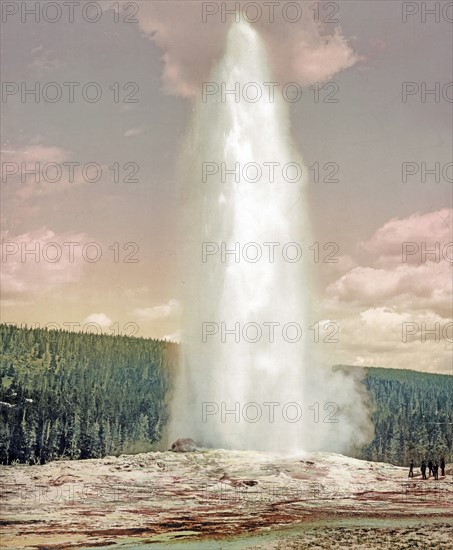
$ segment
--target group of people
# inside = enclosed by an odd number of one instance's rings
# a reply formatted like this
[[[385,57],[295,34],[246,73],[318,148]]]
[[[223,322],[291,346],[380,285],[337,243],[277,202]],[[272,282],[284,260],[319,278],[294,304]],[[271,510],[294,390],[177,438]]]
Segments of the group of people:
[[[427,464],[425,460],[422,460],[421,467],[420,467],[422,475],[422,479],[427,480],[432,474],[435,480],[439,480],[439,462],[436,460],[433,464],[433,460],[429,460]],[[445,459],[441,458],[440,462],[441,476],[445,476]],[[409,468],[409,477],[414,477],[413,468],[414,470],[414,463],[412,459]],[[428,477],[427,479],[426,471],[428,467]]]

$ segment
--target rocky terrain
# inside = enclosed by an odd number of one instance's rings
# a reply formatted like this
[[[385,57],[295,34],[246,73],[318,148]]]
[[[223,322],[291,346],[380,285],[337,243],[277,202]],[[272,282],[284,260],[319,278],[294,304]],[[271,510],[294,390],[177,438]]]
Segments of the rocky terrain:
[[[331,453],[313,453],[289,457],[251,451],[204,450],[192,452],[158,452],[82,461],[57,461],[41,466],[14,465],[1,467],[2,501],[0,548],[30,549],[111,548],[133,549],[141,547],[204,550],[247,548],[256,550],[311,549],[432,549],[443,550],[453,548],[453,465],[447,465],[447,476],[423,481],[419,475],[408,481],[406,469],[382,463],[362,461]]]

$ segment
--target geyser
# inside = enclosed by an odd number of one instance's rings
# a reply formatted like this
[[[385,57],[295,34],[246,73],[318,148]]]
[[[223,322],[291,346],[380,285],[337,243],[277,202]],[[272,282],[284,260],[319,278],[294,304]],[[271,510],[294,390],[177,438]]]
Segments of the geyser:
[[[174,389],[168,437],[172,440],[182,437],[192,437],[199,445],[240,449],[298,451],[303,448],[302,420],[309,412],[302,402],[303,365],[307,358],[308,323],[307,319],[309,287],[304,261],[293,261],[292,242],[305,250],[309,235],[303,186],[306,170],[290,139],[287,105],[281,97],[262,96],[258,101],[248,101],[234,93],[205,96],[196,107],[184,162],[185,209],[189,213],[185,228],[186,271],[191,277],[185,280],[186,289],[180,372]],[[225,53],[210,78],[228,92],[250,81],[261,83],[272,82],[264,45],[256,31],[243,22],[232,26],[228,35]],[[217,245],[218,254],[202,254],[208,243]],[[255,252],[259,247],[280,253],[260,255]],[[215,332],[215,326],[225,328]]]

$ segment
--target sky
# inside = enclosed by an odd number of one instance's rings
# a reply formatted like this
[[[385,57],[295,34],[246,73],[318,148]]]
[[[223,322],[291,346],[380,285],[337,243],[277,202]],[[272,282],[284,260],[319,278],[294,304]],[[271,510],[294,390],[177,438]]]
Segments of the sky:
[[[229,27],[246,18],[264,39],[278,94],[287,82],[299,85],[303,96],[295,103],[287,102],[293,141],[308,170],[308,202],[313,238],[320,246],[320,261],[314,263],[311,251],[303,251],[312,268],[317,321],[337,323],[340,342],[322,344],[332,363],[406,368],[452,375],[452,266],[453,260],[452,131],[452,2],[427,2],[438,14],[423,13],[419,3],[395,1],[275,2],[273,17],[263,3],[240,2],[237,16],[222,12],[235,2],[162,1],[116,2],[74,2],[72,17],[67,5],[42,1],[33,15],[35,2],[2,2],[1,73],[2,322],[88,330],[179,340],[184,302],[185,269],[183,263],[184,170],[181,166],[182,151],[202,89],[223,50]],[[38,84],[38,95],[23,92]],[[25,172],[36,167],[39,162],[38,176]],[[337,262],[325,262],[330,251]]]

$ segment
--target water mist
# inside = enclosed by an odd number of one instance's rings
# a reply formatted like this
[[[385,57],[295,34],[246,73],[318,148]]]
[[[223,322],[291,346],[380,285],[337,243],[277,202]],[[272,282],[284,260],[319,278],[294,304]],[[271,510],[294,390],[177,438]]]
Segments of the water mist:
[[[310,438],[307,422],[309,398],[316,399],[303,380],[313,360],[313,348],[310,344],[310,265],[304,258],[311,243],[304,178],[307,172],[290,136],[288,105],[277,90],[272,97],[264,85],[274,80],[270,71],[264,45],[257,32],[245,23],[233,24],[228,34],[225,52],[209,79],[220,87],[223,82],[226,90],[242,89],[252,81],[264,92],[258,101],[250,101],[232,94],[209,96],[196,105],[184,159],[185,225],[185,308],[180,365],[172,397],[168,438],[170,442],[181,437],[191,437],[201,446],[223,448],[297,452],[312,446],[303,442]],[[303,253],[302,259],[297,259],[299,246]],[[301,177],[295,165],[303,168]],[[302,327],[302,338],[297,327]]]

